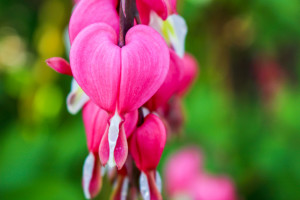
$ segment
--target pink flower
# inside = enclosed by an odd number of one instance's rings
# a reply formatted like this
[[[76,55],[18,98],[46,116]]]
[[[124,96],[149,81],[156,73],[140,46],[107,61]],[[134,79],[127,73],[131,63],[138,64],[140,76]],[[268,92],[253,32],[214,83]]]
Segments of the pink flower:
[[[210,175],[204,172],[202,168],[202,156],[197,149],[186,149],[177,153],[170,158],[167,163],[165,169],[165,184],[167,192],[171,198],[178,199],[182,198],[194,200],[232,200],[236,199],[234,185],[230,179],[225,176],[216,176]]]
[[[106,139],[102,141],[101,146],[104,148],[99,151],[101,162],[104,166],[107,162],[111,166],[117,165],[120,169],[123,165],[127,156],[127,143],[123,127],[124,115],[137,109],[143,105],[159,89],[166,77],[169,67],[169,51],[162,37],[154,30],[149,27],[142,25],[137,25],[130,29],[126,35],[126,44],[122,48],[117,45],[118,41],[117,35],[114,29],[107,25],[102,23],[97,23],[87,27],[78,34],[72,45],[70,55],[71,66],[74,77],[85,93],[100,107],[108,112],[110,116],[110,126]]]

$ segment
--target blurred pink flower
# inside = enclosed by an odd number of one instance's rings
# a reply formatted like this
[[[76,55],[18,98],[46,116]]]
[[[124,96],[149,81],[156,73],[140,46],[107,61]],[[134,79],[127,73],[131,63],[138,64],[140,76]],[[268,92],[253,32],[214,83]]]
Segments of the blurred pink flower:
[[[95,23],[81,31],[72,44],[70,55],[70,61],[73,74],[79,85],[90,98],[94,102],[100,107],[109,113],[110,117],[110,126],[107,137],[109,142],[102,147],[110,147],[99,151],[101,162],[104,166],[107,162],[111,167],[115,165],[121,168],[126,160],[128,152],[126,139],[122,126],[125,114],[136,110],[152,97],[162,84],[167,74],[169,67],[169,51],[166,44],[161,36],[153,29],[144,25],[137,25],[130,29],[126,35],[126,44],[122,48],[118,46],[118,38],[114,29],[106,24],[102,23]],[[119,156],[115,156],[115,149],[117,150]]]
[[[165,168],[165,184],[166,190],[168,194],[171,198],[178,199],[183,198],[193,200],[236,200],[234,185],[231,180],[227,177],[223,176],[216,176],[210,175],[203,171],[202,160],[202,156],[199,151],[195,148],[189,148],[180,151],[172,156],[168,161]]]

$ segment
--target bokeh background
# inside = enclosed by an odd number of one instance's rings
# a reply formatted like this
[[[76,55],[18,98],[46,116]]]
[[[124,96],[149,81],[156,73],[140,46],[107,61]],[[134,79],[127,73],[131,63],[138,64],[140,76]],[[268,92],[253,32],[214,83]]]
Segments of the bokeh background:
[[[250,199],[295,200],[300,199],[300,23],[300,0],[181,0],[178,6],[179,13],[184,16],[189,27],[189,31],[185,48],[196,57],[200,64],[200,75],[184,101],[186,118],[184,133],[178,138],[172,139],[167,145],[159,168],[161,170],[168,156],[182,146],[195,145],[200,147],[205,155],[205,167],[208,172],[229,175],[234,180],[240,199]],[[80,114],[73,116],[67,112],[65,100],[70,88],[71,78],[56,73],[45,65],[45,59],[55,56],[66,56],[63,36],[72,8],[72,0],[0,0],[0,184],[0,199],[83,199],[81,184],[82,165],[87,152],[84,130]],[[107,199],[110,189],[106,183],[98,199]]]

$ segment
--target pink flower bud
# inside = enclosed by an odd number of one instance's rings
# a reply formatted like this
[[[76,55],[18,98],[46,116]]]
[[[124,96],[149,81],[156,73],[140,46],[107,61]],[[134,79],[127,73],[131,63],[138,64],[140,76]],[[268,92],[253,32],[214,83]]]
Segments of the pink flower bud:
[[[46,60],[47,65],[53,69],[57,72],[63,74],[69,75],[72,76],[72,73],[70,65],[65,59],[58,57],[53,57]]]
[[[162,121],[157,116],[153,114],[149,114],[145,119],[144,123],[139,127],[135,130],[130,139],[130,151],[135,162],[138,168],[142,171],[147,172],[153,170],[155,170],[159,162],[165,145],[166,139],[166,130],[164,125]]]

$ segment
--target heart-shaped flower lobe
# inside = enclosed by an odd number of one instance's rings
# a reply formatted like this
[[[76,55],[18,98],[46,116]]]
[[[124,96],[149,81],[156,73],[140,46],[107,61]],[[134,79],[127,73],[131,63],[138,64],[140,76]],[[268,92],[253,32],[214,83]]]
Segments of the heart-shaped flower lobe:
[[[75,38],[79,33],[82,30],[86,27],[92,24],[102,22],[107,24],[111,26],[118,32],[119,28],[119,19],[118,14],[116,8],[115,1],[107,0],[81,0],[76,6],[72,14],[69,24],[69,34],[71,43],[74,43],[73,42]]]

